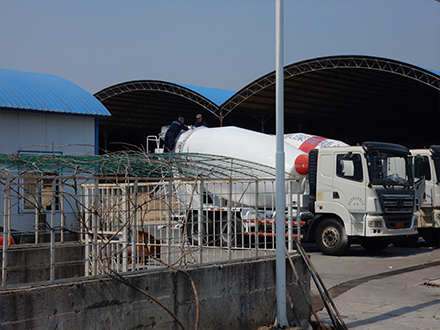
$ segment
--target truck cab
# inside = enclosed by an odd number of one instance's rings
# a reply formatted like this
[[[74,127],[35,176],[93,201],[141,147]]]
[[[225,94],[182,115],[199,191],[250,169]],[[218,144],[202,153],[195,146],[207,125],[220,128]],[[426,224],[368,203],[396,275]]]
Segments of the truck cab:
[[[307,238],[315,241],[324,254],[341,255],[347,251],[353,241],[357,240],[367,251],[378,252],[387,247],[393,237],[402,235],[412,235],[417,233],[415,223],[416,218],[414,214],[416,206],[414,181],[409,157],[411,152],[405,147],[394,144],[375,142],[365,142],[360,146],[353,146],[312,149],[309,154],[309,183],[310,195],[308,208],[311,213],[307,222]]]
[[[415,149],[411,150],[415,178],[418,179],[425,178],[424,198],[422,200],[420,210],[416,212],[417,218],[417,226],[420,236],[431,246],[439,246],[440,240],[440,184],[439,180],[440,176],[440,145],[432,145],[427,149]]]

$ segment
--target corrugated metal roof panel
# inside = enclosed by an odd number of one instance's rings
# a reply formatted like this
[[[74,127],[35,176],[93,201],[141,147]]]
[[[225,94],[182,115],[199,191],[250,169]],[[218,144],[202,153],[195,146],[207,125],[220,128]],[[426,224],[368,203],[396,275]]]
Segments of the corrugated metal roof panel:
[[[192,90],[205,97],[213,102],[218,105],[220,105],[236,93],[235,91],[231,91],[212,88],[196,86],[176,83],[174,84],[179,85]]]
[[[111,116],[110,112],[94,96],[75,84],[65,79],[53,75],[34,73],[4,69],[0,69],[0,108],[52,112],[93,116]]]

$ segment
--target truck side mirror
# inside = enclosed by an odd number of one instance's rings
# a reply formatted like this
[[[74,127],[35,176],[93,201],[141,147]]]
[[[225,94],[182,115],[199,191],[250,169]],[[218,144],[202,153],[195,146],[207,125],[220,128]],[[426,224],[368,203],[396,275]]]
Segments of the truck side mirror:
[[[347,176],[351,177],[354,176],[354,166],[353,161],[349,160],[343,160],[341,161],[342,165],[342,174],[347,177]]]
[[[376,170],[381,172],[382,170],[382,160],[378,157],[376,157],[375,160],[375,166]]]
[[[415,171],[415,178],[420,178],[425,177],[426,181],[431,179],[430,172],[429,161],[421,157],[417,156],[416,156],[414,161]]]

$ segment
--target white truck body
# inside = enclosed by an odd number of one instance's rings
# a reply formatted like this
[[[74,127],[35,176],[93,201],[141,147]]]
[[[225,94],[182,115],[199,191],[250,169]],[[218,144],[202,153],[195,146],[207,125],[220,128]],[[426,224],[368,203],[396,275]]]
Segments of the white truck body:
[[[193,130],[189,130],[182,133],[179,137],[176,144],[175,152],[186,152],[207,154],[225,156],[233,158],[242,159],[253,163],[260,164],[275,168],[276,137],[236,127],[226,127],[212,128],[200,127]],[[301,177],[307,169],[308,163],[308,158],[307,154],[285,143],[285,169],[286,177]],[[246,205],[250,205],[258,203],[261,207],[268,206],[272,206],[274,202],[273,196],[268,189],[272,189],[273,194],[275,191],[275,187],[270,188],[259,185],[258,187],[252,186],[247,188],[243,186],[243,191],[246,190],[247,194],[241,194],[239,202]],[[224,194],[226,190],[224,186],[214,185],[210,185],[205,188],[214,195]],[[255,201],[255,189],[259,189],[267,194],[260,194],[258,201]]]
[[[242,159],[259,164],[263,164],[271,167],[275,167],[276,136],[261,133],[236,127],[225,127],[211,128],[201,127],[183,132],[179,137],[176,145],[175,152],[185,152],[211,154],[225,156]],[[307,165],[307,154],[295,147],[285,144],[285,173],[292,175],[302,175],[298,168]],[[302,158],[306,162],[299,163]]]
[[[312,149],[326,147],[334,147],[347,146],[349,145],[341,141],[314,135],[303,133],[290,133],[288,134],[284,134],[284,141],[289,144],[307,153]]]
[[[287,204],[286,214],[296,213],[299,207],[301,212],[302,234],[304,240],[315,240],[323,253],[327,254],[340,255],[347,251],[353,238],[359,238],[362,246],[369,251],[379,251],[385,248],[393,237],[416,234],[415,195],[412,173],[409,161],[409,150],[399,145],[369,142],[359,146],[341,146],[330,148],[311,149],[310,155],[285,142],[286,176],[294,175],[307,180],[307,193],[296,203],[297,197],[286,196],[286,201],[290,200],[292,204]],[[275,167],[276,137],[234,127],[222,127],[218,128],[205,128],[184,132],[178,139],[175,152],[190,152],[220,155],[242,159],[269,166]],[[258,202],[259,207],[275,202],[274,198]],[[215,195],[217,191],[206,185],[206,190]],[[239,201],[242,205],[246,205],[248,201],[244,198]],[[293,212],[288,208],[295,208]]]

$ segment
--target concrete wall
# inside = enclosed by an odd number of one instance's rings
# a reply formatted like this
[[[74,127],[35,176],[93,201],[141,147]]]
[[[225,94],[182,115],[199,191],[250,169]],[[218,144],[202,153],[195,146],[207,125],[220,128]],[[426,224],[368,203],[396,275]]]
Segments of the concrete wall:
[[[20,288],[16,290],[0,291],[0,329],[181,329],[172,317],[161,307],[145,295],[129,286],[111,278],[103,278],[35,287]],[[206,266],[188,269],[187,272],[194,281],[197,289],[200,306],[199,329],[256,329],[260,326],[273,323],[276,313],[275,258],[261,260]],[[196,301],[189,277],[183,273],[170,270],[124,276],[129,283],[146,291],[175,313],[186,329],[194,329],[196,320]],[[287,276],[287,290],[300,317],[309,320],[310,314],[306,302],[297,286],[290,265],[286,262]],[[294,261],[306,290],[310,293],[310,284],[309,275],[301,258],[295,256]],[[288,319],[294,321],[294,316],[288,303]]]
[[[7,259],[7,285],[20,284],[34,282],[42,282],[50,280],[50,248],[49,244],[40,244],[36,245],[28,244],[20,244],[9,248]],[[57,244],[54,255],[55,259],[55,279],[60,279],[80,277],[84,276],[84,245],[72,243],[70,244]],[[2,274],[0,274],[0,279],[2,278]],[[0,247],[0,254],[2,250]]]

